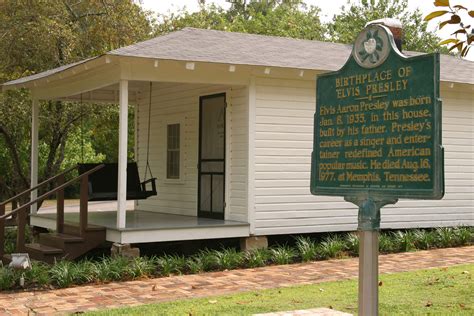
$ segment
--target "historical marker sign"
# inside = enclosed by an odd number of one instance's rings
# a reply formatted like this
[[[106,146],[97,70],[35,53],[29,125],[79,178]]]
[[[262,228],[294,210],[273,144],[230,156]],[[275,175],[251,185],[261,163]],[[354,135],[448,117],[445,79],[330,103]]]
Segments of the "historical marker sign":
[[[316,111],[314,118],[314,145],[312,157],[311,193],[321,195],[355,196],[361,193],[387,197],[404,198],[440,199],[444,193],[443,150],[441,144],[441,102],[439,98],[439,54],[422,55],[406,58],[396,49],[392,35],[388,29],[380,25],[370,25],[360,33],[355,42],[351,57],[339,71],[323,74],[317,77],[317,88]]]

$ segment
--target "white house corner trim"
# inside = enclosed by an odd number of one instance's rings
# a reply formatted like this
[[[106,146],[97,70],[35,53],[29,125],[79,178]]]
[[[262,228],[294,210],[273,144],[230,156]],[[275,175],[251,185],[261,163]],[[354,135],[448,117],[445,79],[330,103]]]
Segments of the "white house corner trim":
[[[249,126],[248,135],[248,174],[247,195],[248,201],[247,205],[248,211],[248,221],[250,225],[250,233],[252,236],[255,232],[255,163],[255,144],[256,122],[256,87],[255,78],[253,75],[250,79],[248,91],[248,122]]]

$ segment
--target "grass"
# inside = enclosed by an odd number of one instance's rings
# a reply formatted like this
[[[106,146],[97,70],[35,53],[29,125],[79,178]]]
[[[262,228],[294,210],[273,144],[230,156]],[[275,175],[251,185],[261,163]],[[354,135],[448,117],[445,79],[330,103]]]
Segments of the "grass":
[[[357,279],[275,289],[196,299],[184,300],[119,309],[114,309],[88,313],[88,315],[248,315],[256,313],[261,313],[321,307],[329,307],[357,315]],[[474,315],[474,283],[472,279],[474,272],[474,264],[448,268],[425,270],[384,275],[380,277],[381,285],[379,289],[379,309],[381,315]]]

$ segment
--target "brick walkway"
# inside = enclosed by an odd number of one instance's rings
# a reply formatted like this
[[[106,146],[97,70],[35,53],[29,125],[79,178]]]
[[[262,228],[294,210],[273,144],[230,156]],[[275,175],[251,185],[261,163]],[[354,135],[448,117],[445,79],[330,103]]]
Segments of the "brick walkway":
[[[323,261],[304,264],[297,264],[282,266],[272,266],[263,268],[238,270],[161,278],[99,285],[90,285],[65,289],[31,292],[4,293],[0,295],[0,315],[51,314],[57,313],[62,314],[116,307],[133,306],[148,303],[225,294],[237,292],[316,283],[357,277],[358,271],[358,258]],[[460,248],[442,249],[398,254],[380,255],[380,273],[389,273],[422,269],[444,267],[468,263],[474,263],[474,246]]]

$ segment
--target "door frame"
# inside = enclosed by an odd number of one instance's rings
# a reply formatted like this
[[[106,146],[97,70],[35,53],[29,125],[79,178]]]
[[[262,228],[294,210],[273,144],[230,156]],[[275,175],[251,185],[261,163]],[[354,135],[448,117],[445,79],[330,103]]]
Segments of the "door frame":
[[[227,165],[227,129],[227,96],[226,92],[221,92],[223,93],[218,93],[200,96],[199,99],[199,116],[198,151],[198,174],[197,207],[197,213],[198,217],[218,219],[225,220],[226,204],[227,206],[226,199],[227,196],[226,191],[227,188],[226,183],[227,175],[226,177]],[[202,146],[201,142],[202,128],[202,109],[204,100],[219,97],[224,96],[224,141],[223,174],[223,198],[224,204],[222,213],[216,213],[204,211],[200,211],[201,199],[201,154]],[[211,208],[212,206],[212,196],[211,198]],[[212,195],[212,189],[211,191],[211,197]]]

